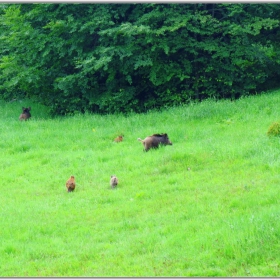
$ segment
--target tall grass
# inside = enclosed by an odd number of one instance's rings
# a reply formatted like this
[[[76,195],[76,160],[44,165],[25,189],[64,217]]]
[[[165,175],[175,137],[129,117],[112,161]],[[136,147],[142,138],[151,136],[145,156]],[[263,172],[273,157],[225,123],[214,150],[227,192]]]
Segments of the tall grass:
[[[50,118],[43,106],[27,102],[0,103],[2,109],[0,150],[1,154],[0,217],[0,276],[199,276],[279,276],[280,224],[279,193],[280,137],[267,137],[266,132],[271,123],[280,119],[279,113],[280,93],[276,91],[258,96],[243,98],[234,102],[208,100],[200,103],[141,114],[100,116],[87,114],[61,118]],[[167,131],[173,145],[146,152],[137,138]],[[18,118],[22,106],[32,106],[32,119],[21,123]],[[65,183],[71,174],[76,177],[77,187],[73,193],[67,193]],[[112,190],[109,183],[112,173],[120,179],[118,187]],[[124,134],[124,141],[118,144],[112,141],[118,134]]]

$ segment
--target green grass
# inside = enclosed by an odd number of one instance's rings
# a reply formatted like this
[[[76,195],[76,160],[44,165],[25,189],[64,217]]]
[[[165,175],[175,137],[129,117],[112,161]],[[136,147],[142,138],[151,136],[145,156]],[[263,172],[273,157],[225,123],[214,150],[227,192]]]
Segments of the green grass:
[[[30,102],[0,103],[2,109],[0,151],[1,155],[0,216],[0,276],[94,276],[98,277],[129,276],[280,276],[280,219],[279,196],[280,137],[268,137],[267,130],[272,123],[279,120],[280,91],[276,91],[266,94],[244,98],[234,102],[208,100],[201,103],[142,114],[97,116],[88,114],[62,118],[49,118],[46,108]],[[137,138],[166,131],[174,145],[145,152]],[[25,122],[17,121],[22,106],[32,106],[32,120]],[[67,194],[65,182],[71,175],[75,175],[77,184],[75,192]],[[117,189],[110,189],[110,177],[113,173],[120,179]],[[114,144],[113,139],[120,134],[124,134],[124,142]]]

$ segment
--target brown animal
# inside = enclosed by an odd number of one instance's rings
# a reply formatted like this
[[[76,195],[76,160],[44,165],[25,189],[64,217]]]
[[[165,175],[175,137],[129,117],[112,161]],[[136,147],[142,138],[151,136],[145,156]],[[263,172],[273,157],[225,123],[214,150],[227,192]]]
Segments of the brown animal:
[[[69,192],[73,192],[75,189],[76,184],[75,183],[75,178],[76,177],[72,176],[67,180],[66,185],[66,187],[68,191]]]
[[[22,107],[22,113],[19,117],[19,120],[23,121],[24,119],[25,121],[28,120],[30,117],[31,119],[31,113],[30,115],[31,107],[25,108],[26,107]]]
[[[114,139],[114,142],[119,142],[123,141],[123,136],[121,135],[117,137]]]
[[[143,140],[139,138],[138,137],[138,141],[141,141],[143,144],[145,152],[152,148],[158,148],[160,144],[163,145],[172,145],[172,143],[169,139],[168,135],[165,133],[161,133],[163,134],[154,134],[151,136],[146,137],[144,140]]]
[[[118,184],[118,179],[115,175],[111,175],[110,184],[112,188],[115,188]]]

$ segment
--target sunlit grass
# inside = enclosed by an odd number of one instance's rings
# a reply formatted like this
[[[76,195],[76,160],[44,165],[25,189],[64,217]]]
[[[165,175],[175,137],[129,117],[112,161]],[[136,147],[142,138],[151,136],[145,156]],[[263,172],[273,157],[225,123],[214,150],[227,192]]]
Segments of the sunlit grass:
[[[258,96],[244,98],[234,102],[208,100],[201,103],[142,114],[100,116],[87,114],[70,117],[50,118],[45,107],[27,102],[0,103],[2,110],[0,147],[1,157],[0,163],[2,178],[0,188],[1,225],[0,234],[0,276],[186,276],[280,276],[279,241],[280,234],[279,217],[279,193],[280,137],[267,137],[268,126],[280,119],[279,113],[280,93],[274,92]],[[168,133],[173,145],[145,152],[141,143],[137,139],[156,133]],[[32,120],[25,122],[17,121],[22,106],[32,106]],[[67,193],[65,183],[70,175],[75,175],[77,184],[75,192]],[[119,186],[112,191],[109,184],[112,173],[119,178]],[[113,139],[120,134],[124,134],[124,141],[116,144]]]

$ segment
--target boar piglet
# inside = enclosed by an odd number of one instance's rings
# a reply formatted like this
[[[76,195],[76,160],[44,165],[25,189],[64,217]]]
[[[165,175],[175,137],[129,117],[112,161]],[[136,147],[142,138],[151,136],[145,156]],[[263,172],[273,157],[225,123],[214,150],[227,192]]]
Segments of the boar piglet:
[[[118,179],[115,175],[111,175],[110,184],[112,188],[115,188],[118,184]]]
[[[28,120],[30,117],[31,119],[31,113],[30,115],[31,107],[25,108],[26,107],[22,107],[22,113],[19,117],[19,120],[22,120],[20,121],[25,120],[25,121]]]
[[[121,135],[117,137],[114,139],[114,142],[119,142],[123,141],[123,136]]]
[[[75,189],[76,184],[75,181],[75,177],[73,176],[69,176],[71,177],[67,180],[66,185],[66,187],[68,192],[73,192]]]

